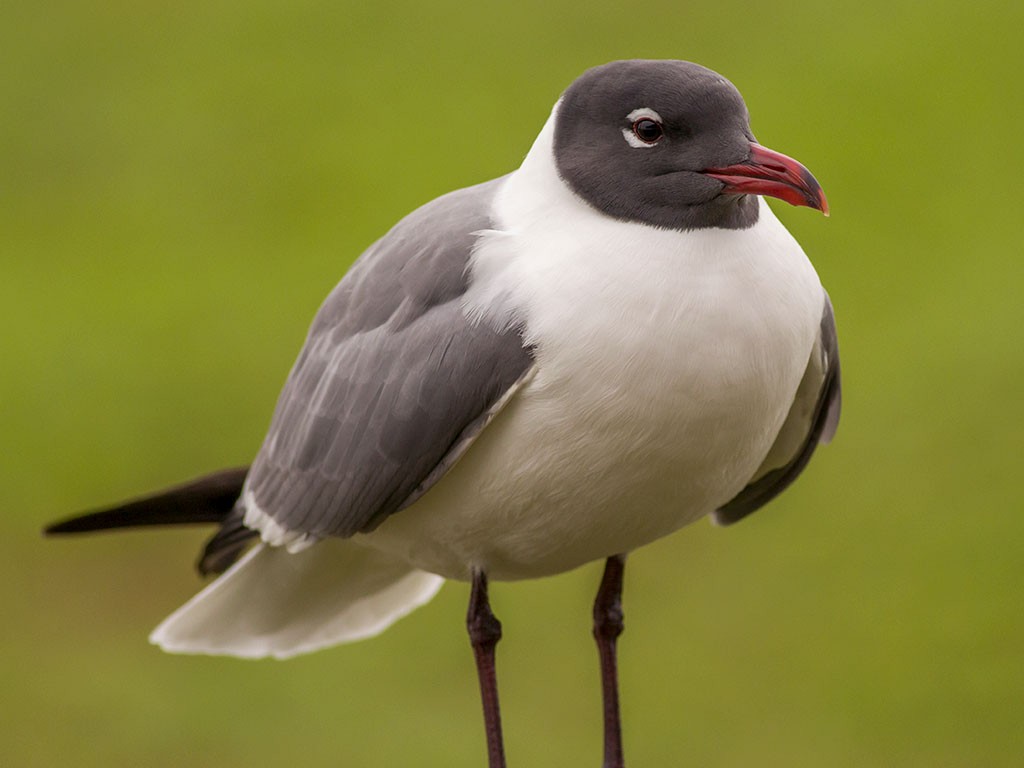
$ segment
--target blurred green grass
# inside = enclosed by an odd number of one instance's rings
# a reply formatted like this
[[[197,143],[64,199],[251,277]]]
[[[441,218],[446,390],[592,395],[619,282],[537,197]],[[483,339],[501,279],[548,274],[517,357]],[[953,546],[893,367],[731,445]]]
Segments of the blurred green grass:
[[[0,461],[4,622],[0,685],[0,765],[477,765],[483,761],[483,738],[470,654],[462,625],[466,589],[458,584],[378,639],[282,664],[165,656],[145,643],[146,632],[199,586],[189,568],[203,535],[196,531],[43,542],[37,530],[48,519],[251,459],[314,310],[354,257],[404,213],[445,191],[499,175],[519,163],[561,89],[587,66],[627,56],[686,58],[720,70],[745,93],[759,140],[806,163],[824,184],[834,211],[830,221],[788,207],[778,211],[814,260],[837,308],[844,367],[844,420],[837,438],[785,498],[726,532],[700,524],[634,555],[627,573],[627,632],[621,644],[626,747],[630,765],[779,766],[1018,766],[1024,758],[1021,569],[1024,522],[1019,495],[1024,347],[1019,289],[1024,277],[1016,180],[1022,171],[1021,4],[869,2],[837,7],[805,2],[611,5],[524,2],[512,7],[450,3],[194,3],[4,4],[0,17]],[[598,690],[588,611],[600,571],[592,567],[554,579],[494,588],[495,607],[507,630],[498,658],[510,763],[530,766],[596,764],[600,753]]]

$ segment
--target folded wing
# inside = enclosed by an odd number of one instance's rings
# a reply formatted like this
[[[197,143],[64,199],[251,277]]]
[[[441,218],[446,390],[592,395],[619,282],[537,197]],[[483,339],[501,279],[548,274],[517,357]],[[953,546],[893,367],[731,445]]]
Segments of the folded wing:
[[[487,211],[499,180],[446,195],[412,213],[365,253],[322,306],[280,397],[268,435],[248,475],[243,494],[246,525],[260,529],[265,541],[297,548],[326,536],[344,537],[373,528],[421,494],[451,466],[533,366],[530,350],[524,347],[518,326],[498,328],[468,319],[462,303],[469,281],[467,266],[478,232],[491,226]]]
[[[789,486],[805,468],[818,445],[831,441],[838,426],[841,407],[840,365],[836,329],[832,305],[826,293],[819,334],[788,415],[769,453],[749,484],[733,499],[713,513],[715,523],[726,525],[736,522],[768,503]]]

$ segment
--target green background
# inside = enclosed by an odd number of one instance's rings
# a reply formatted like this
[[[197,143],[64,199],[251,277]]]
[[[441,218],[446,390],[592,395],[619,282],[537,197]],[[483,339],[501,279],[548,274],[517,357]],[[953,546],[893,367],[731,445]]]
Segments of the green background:
[[[251,460],[314,310],[356,255],[406,212],[443,192],[502,174],[518,165],[561,90],[587,66],[625,57],[686,58],[720,70],[744,92],[760,142],[804,161],[828,191],[833,217],[774,205],[816,264],[836,306],[844,367],[844,419],[837,439],[786,496],[736,527],[718,530],[703,522],[635,554],[629,563],[621,660],[627,758],[632,766],[1018,766],[1024,764],[1024,518],[1020,496],[1024,386],[1021,212],[1024,5],[1018,2],[700,3],[458,3],[80,2],[4,3],[0,16],[0,602],[0,764],[7,766],[458,766],[483,764],[483,730],[463,617],[467,588],[459,583],[378,639],[282,663],[168,656],[146,644],[146,632],[200,586],[190,566],[205,532],[192,529],[45,542],[37,533],[43,521]],[[588,614],[600,567],[591,566],[555,579],[494,587],[492,599],[507,632],[498,654],[508,754],[512,767],[598,765],[601,715]]]

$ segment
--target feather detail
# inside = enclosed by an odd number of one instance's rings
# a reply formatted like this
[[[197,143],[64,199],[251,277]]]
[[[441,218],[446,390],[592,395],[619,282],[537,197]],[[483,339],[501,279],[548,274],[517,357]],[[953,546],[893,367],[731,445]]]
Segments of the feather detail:
[[[178,653],[224,655],[248,658],[287,658],[337,644],[369,638],[387,629],[392,623],[432,599],[444,582],[441,577],[416,570],[401,562],[349,540],[331,538],[296,554],[260,543],[222,575],[165,620],[150,636],[150,641],[167,651]]]

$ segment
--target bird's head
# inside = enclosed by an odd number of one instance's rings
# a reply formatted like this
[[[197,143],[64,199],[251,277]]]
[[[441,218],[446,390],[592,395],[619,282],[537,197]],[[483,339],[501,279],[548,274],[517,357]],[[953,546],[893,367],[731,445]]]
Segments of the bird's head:
[[[750,128],[747,108],[737,89],[727,79],[708,69],[689,62],[634,60],[613,62],[588,70],[567,89],[557,107],[554,140],[555,161],[560,176],[583,200],[612,217],[675,229],[696,229],[708,227],[745,228],[757,222],[758,203],[751,195],[765,195],[828,213],[828,205],[820,185],[801,163],[756,143]]]

